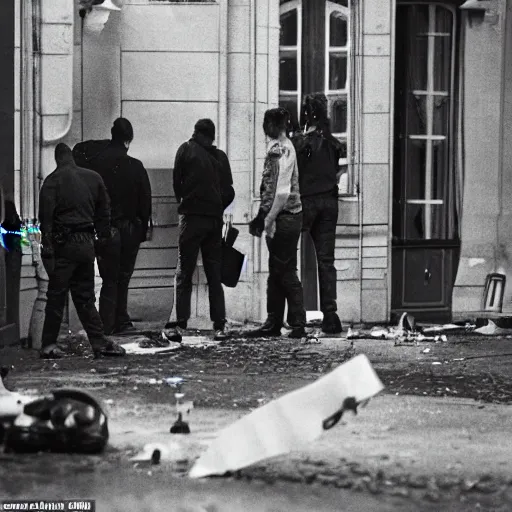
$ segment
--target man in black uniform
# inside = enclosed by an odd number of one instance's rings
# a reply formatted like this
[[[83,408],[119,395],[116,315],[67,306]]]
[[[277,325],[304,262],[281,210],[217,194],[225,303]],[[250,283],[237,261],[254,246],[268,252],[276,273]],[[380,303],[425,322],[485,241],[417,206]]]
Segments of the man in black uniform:
[[[125,355],[124,349],[105,337],[101,320],[95,305],[94,280],[94,266],[95,254],[94,243],[95,233],[101,245],[110,238],[109,200],[103,181],[97,173],[77,167],[74,163],[71,150],[67,145],[59,143],[54,151],[57,167],[45,180],[40,192],[39,217],[42,236],[42,258],[49,277],[45,318],[43,329],[41,358],[61,358],[64,354],[56,345],[67,295],[70,290],[79,318],[87,334],[95,356]]]
[[[227,155],[212,144],[215,139],[215,124],[209,119],[201,119],[196,124],[192,138],[180,146],[176,155],[173,176],[174,191],[179,204],[179,244],[178,265],[176,277],[176,315],[177,321],[166,324],[165,329],[174,329],[167,337],[173,341],[181,341],[182,336],[179,330],[187,328],[187,323],[191,313],[192,276],[196,266],[199,249],[201,249],[204,270],[207,278],[209,292],[210,314],[215,332],[215,340],[226,339],[225,327],[226,317],[224,293],[221,281],[223,211],[234,199],[234,191],[231,171]]]
[[[337,274],[335,266],[335,248],[336,228],[338,217],[338,183],[341,172],[339,161],[342,151],[342,145],[331,133],[327,109],[327,98],[322,93],[309,95],[305,98],[304,111],[306,126],[305,133],[301,132],[296,133],[293,140],[296,149],[299,174],[299,182],[303,212],[303,231],[308,231],[312,238],[316,252],[320,293],[320,307],[323,314],[322,331],[328,334],[336,334],[342,332],[342,326],[337,313]]]
[[[117,118],[111,130],[112,140],[91,140],[77,144],[72,153],[78,165],[96,171],[102,177],[108,192],[111,206],[112,236],[111,243],[97,249],[98,265],[103,282],[100,295],[99,310],[106,333],[125,333],[135,330],[127,310],[129,284],[133,273],[140,245],[145,240],[151,213],[151,188],[147,172],[140,161],[129,156],[127,152],[133,137],[133,127],[127,119]]]

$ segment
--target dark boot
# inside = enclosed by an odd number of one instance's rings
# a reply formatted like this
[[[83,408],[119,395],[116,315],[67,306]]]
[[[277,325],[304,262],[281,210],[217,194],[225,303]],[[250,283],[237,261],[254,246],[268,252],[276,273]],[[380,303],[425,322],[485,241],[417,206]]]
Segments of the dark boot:
[[[247,337],[277,337],[281,336],[281,326],[269,317],[262,326],[254,330],[248,331],[246,334]]]
[[[120,326],[114,330],[114,334],[120,335],[127,334],[132,334],[136,332],[137,330],[131,321]]]
[[[336,312],[329,312],[324,314],[324,318],[322,322],[322,331],[327,334],[338,334],[342,332],[342,325],[340,320]]]
[[[299,327],[297,328],[293,328],[291,332],[288,334],[288,338],[293,339],[301,339],[307,336],[307,332],[306,332],[304,327]]]
[[[168,341],[181,343],[183,338],[182,331],[187,329],[187,321],[175,321],[171,322],[166,322],[163,333],[164,336]]]
[[[51,344],[41,349],[40,353],[40,357],[43,359],[60,359],[64,357],[65,353],[55,344]]]
[[[102,339],[91,340],[91,344],[93,352],[95,358],[106,357],[121,357],[126,355],[126,350],[120,345],[109,339],[105,337]]]
[[[222,341],[227,340],[229,336],[227,332],[226,333],[225,322],[223,321],[221,322],[214,322],[214,331],[215,329],[214,341]]]

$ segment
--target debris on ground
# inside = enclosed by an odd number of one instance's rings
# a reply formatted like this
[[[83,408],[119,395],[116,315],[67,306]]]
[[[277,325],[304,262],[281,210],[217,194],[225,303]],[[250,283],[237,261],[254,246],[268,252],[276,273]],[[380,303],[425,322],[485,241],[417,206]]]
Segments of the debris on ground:
[[[178,350],[182,347],[180,343],[167,342],[167,345],[164,344],[163,339],[161,345],[149,338],[145,337],[144,339],[137,339],[129,343],[125,343],[122,345],[127,354],[138,355],[151,355],[167,353]]]
[[[487,323],[479,328],[475,329],[475,333],[486,335],[497,335],[495,336],[501,335],[508,334],[512,333],[512,329],[507,329],[499,327],[493,320],[487,318]]]
[[[405,311],[401,317],[397,326],[388,327],[376,326],[369,330],[356,330],[349,328],[347,334],[347,339],[381,339],[394,340],[396,346],[403,344],[411,344],[423,342],[448,342],[447,333],[461,333],[480,332],[475,330],[476,325],[469,322],[465,322],[440,325],[427,325],[425,326],[417,324],[414,317]]]
[[[292,451],[317,439],[325,431],[337,424],[345,410],[356,411],[357,404],[368,400],[383,390],[384,386],[377,376],[366,356],[361,354],[309,385],[287,394],[280,398],[256,409],[222,431],[219,436],[196,462],[188,475],[193,478],[200,478],[213,475],[223,475],[228,472],[235,471],[266,459]]]

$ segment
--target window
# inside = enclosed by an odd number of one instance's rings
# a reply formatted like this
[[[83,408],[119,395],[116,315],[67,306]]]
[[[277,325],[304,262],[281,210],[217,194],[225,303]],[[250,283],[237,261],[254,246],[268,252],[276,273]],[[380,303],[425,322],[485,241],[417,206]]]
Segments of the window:
[[[400,36],[403,41],[397,57],[404,68],[403,78],[397,80],[398,99],[396,103],[400,115],[398,122],[401,150],[397,163],[401,163],[402,178],[397,182],[395,195],[401,194],[403,207],[401,218],[394,221],[394,233],[398,238],[410,240],[454,239],[456,227],[454,202],[453,153],[455,93],[455,41],[456,20],[453,7],[440,4],[424,4],[414,3],[401,6],[399,12],[404,29]]]
[[[331,127],[333,134],[345,143],[345,149],[347,145],[348,133],[347,123],[349,116],[349,65],[349,10],[346,2],[339,2],[343,5],[328,1],[326,5],[325,30],[326,37],[325,52],[325,91],[329,104],[329,113],[331,120]],[[343,163],[347,164],[347,156],[345,151]]]
[[[280,56],[279,99],[280,105],[288,109],[291,113],[293,129],[298,129],[300,125],[301,107],[304,96],[310,93],[323,91],[328,99],[328,104],[332,133],[343,143],[345,150],[341,163],[346,165],[350,163],[346,149],[350,141],[350,120],[353,112],[350,104],[351,30],[349,0],[290,0],[281,2],[280,13]],[[352,181],[346,174],[342,179],[345,183],[342,193],[347,193]]]
[[[301,85],[302,54],[301,50],[302,28],[302,14],[301,5],[299,0],[286,2],[281,8],[280,25],[281,23],[280,40],[279,88],[279,99],[280,105],[287,109],[291,113],[293,127],[297,129],[299,125],[301,102]]]

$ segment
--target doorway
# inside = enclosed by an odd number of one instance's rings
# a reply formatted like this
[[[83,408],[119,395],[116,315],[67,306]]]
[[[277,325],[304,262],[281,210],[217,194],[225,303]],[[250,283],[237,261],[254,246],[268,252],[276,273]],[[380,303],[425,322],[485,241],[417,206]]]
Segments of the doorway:
[[[457,63],[458,57],[458,11],[455,5],[436,2],[402,2],[397,5],[396,33],[395,132],[393,187],[392,300],[392,314],[398,315],[405,311],[412,313],[419,320],[441,322],[450,321],[452,293],[460,251],[456,198],[458,186],[456,168],[457,129],[458,89]]]

